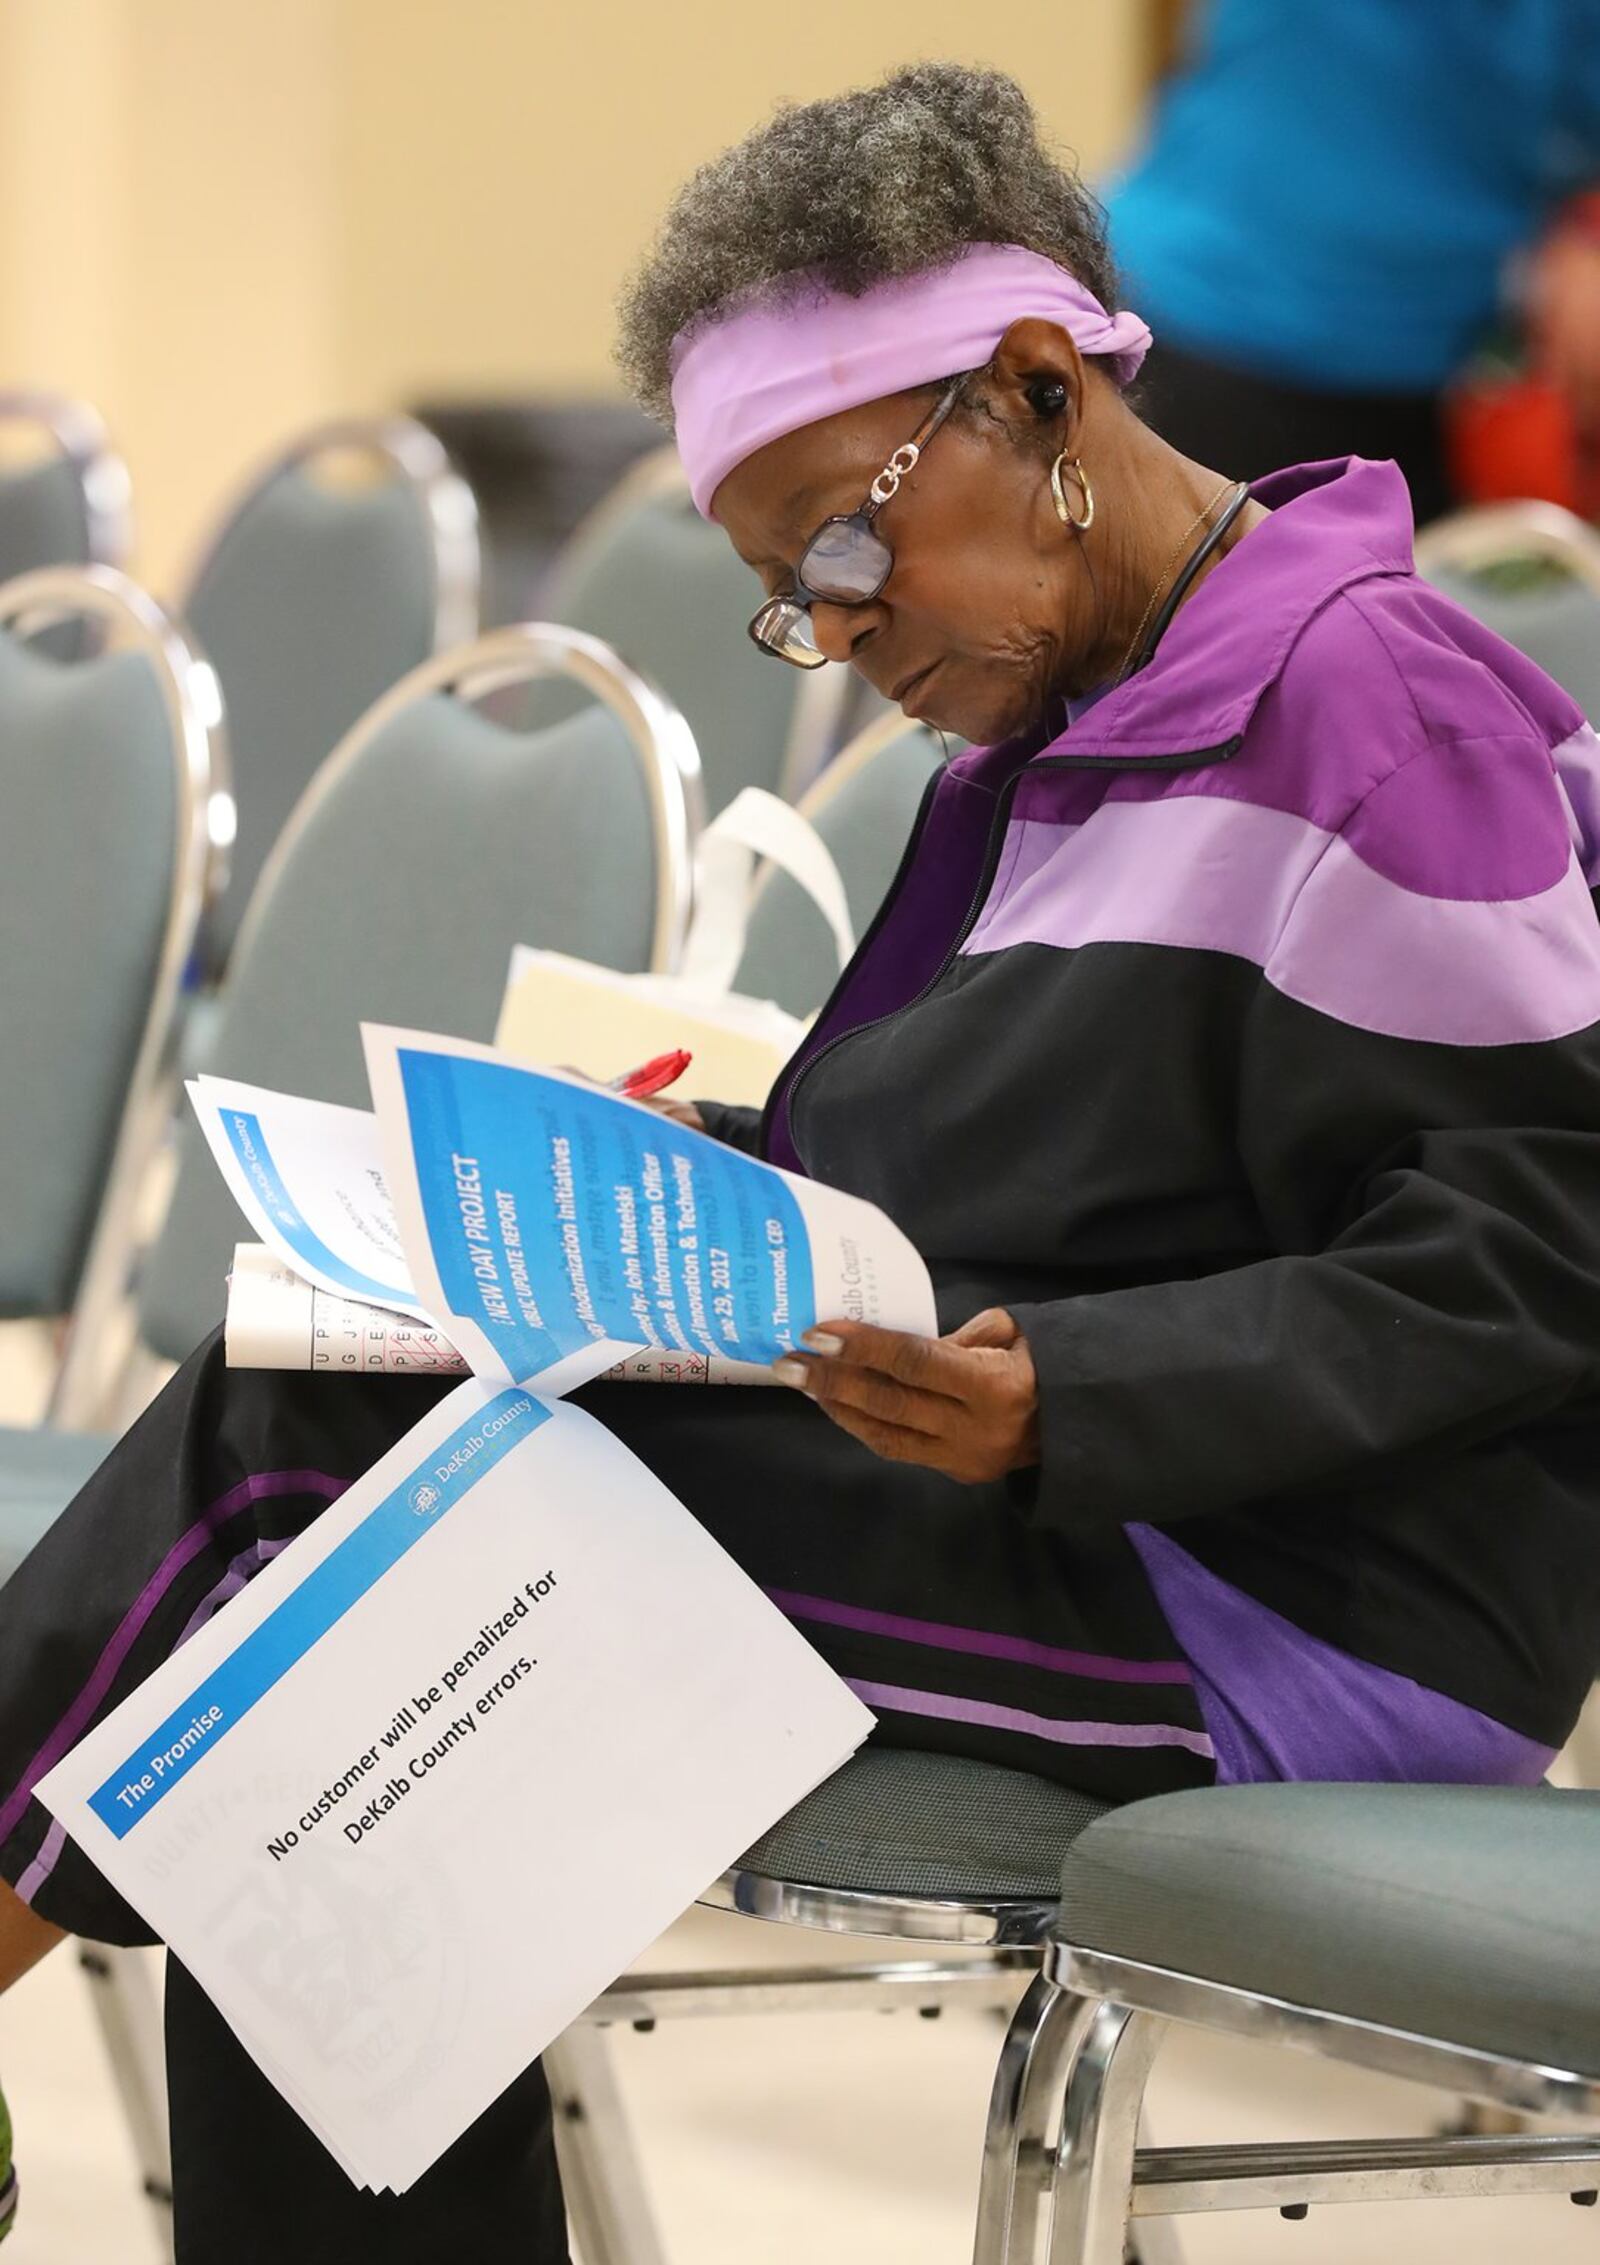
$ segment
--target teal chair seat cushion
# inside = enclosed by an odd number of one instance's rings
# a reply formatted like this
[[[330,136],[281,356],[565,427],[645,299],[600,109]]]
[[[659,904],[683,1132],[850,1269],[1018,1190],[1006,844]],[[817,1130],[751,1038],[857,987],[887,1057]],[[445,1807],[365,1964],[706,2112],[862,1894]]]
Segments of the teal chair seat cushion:
[[[1600,1794],[1533,1789],[1290,1784],[1194,1790],[1139,1802],[1102,1819],[1074,1843],[1064,1866],[1061,1936],[1073,1945],[1494,2055],[1600,2076]]]
[[[65,1433],[42,1429],[0,1427],[0,1581],[3,1585],[108,1454],[114,1442],[109,1436]]]
[[[1041,1778],[956,1756],[869,1747],[829,1778],[756,1843],[737,1868],[766,1878],[867,1892],[957,1899],[1054,1898],[1065,1849],[1105,1808],[1104,1803]]]

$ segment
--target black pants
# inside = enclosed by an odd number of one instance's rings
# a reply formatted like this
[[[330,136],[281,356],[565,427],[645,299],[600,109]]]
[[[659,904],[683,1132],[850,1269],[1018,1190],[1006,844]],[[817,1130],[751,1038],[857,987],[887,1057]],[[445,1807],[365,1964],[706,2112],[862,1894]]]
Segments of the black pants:
[[[1157,345],[1146,358],[1135,399],[1141,417],[1176,450],[1224,475],[1252,480],[1287,465],[1352,455],[1396,461],[1411,488],[1415,520],[1419,526],[1455,507],[1443,446],[1440,398],[1436,392],[1391,394],[1327,392],[1293,385],[1205,359],[1171,346]]]
[[[537,2063],[518,2079],[402,2198],[359,2193],[249,2057],[209,2000],[176,1960],[167,1961],[166,2022],[178,2258],[200,2265],[378,2265],[387,2259],[435,2260],[444,2265],[567,2265],[569,2256],[548,2089]]]

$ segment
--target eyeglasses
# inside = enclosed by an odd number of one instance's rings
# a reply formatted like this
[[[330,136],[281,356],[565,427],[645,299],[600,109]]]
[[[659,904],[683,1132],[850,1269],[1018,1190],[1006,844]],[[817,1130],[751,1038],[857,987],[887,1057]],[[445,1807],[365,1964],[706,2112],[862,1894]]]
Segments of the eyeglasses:
[[[767,600],[750,620],[749,635],[761,650],[794,666],[811,669],[825,665],[827,657],[816,645],[810,609],[815,602],[845,605],[865,604],[880,595],[893,570],[894,553],[875,525],[877,515],[896,493],[956,404],[966,373],[952,382],[911,440],[898,449],[871,485],[868,498],[856,512],[828,517],[812,534],[801,553],[791,591]]]

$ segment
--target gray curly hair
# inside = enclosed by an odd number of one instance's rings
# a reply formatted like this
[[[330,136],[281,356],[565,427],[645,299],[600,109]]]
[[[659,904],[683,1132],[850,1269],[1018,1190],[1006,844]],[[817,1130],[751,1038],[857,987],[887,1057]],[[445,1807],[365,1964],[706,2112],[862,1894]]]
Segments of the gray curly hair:
[[[1015,80],[997,72],[948,64],[923,64],[899,70],[877,85],[804,105],[785,105],[746,139],[696,172],[673,200],[653,247],[620,298],[617,361],[630,388],[649,412],[671,425],[670,358],[673,340],[735,297],[780,297],[802,271],[847,294],[947,261],[973,242],[1015,243],[1052,258],[1113,308],[1118,288],[1102,210],[1069,160],[1046,149],[1030,104]]]

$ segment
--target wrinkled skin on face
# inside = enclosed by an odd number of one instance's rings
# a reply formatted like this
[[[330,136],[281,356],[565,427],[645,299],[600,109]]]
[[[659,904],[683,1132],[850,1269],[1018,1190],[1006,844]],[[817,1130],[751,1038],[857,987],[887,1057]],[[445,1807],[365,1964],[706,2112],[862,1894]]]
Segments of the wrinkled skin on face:
[[[875,522],[894,552],[894,569],[880,597],[855,607],[817,602],[811,611],[816,643],[829,659],[847,663],[904,711],[971,741],[988,744],[1043,724],[1055,703],[1112,678],[1185,527],[1225,482],[1168,448],[1126,408],[1113,382],[1053,323],[1031,318],[1011,325],[988,368],[968,381],[959,406]],[[940,387],[885,398],[812,424],[769,444],[726,475],[712,502],[716,517],[769,596],[788,591],[805,542],[827,516],[860,510],[874,478],[920,425]],[[1085,534],[1061,523],[1050,496],[1049,467],[1062,451],[1081,460],[1095,494],[1095,521]],[[1052,382],[1065,388],[1065,409],[1041,410]],[[1230,534],[1234,540],[1265,513],[1252,503]],[[1064,488],[1075,514],[1082,501],[1069,473]]]

